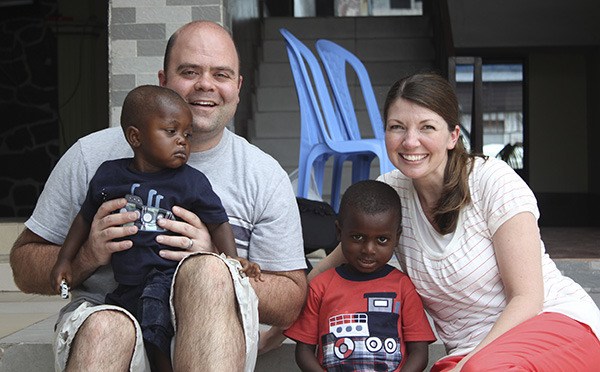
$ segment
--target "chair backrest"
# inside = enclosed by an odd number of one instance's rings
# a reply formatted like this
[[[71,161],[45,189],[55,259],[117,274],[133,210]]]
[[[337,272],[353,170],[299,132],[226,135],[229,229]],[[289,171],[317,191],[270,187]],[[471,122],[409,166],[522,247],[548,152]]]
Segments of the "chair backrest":
[[[347,80],[346,69],[346,64],[349,64],[354,70],[358,78],[375,138],[384,139],[384,127],[381,116],[370,79],[367,71],[364,65],[359,58],[346,49],[331,41],[322,39],[317,41],[316,48],[322,61],[330,83],[336,104],[336,114],[340,117],[347,132],[351,139],[356,140],[361,139],[361,134],[355,109],[351,96]]]
[[[335,113],[332,99],[327,88],[325,78],[317,59],[310,49],[286,29],[281,27],[280,32],[286,41],[286,45],[299,102],[301,114],[301,132],[301,141],[308,140],[312,143],[325,143],[330,144],[334,141],[342,141],[347,138]]]

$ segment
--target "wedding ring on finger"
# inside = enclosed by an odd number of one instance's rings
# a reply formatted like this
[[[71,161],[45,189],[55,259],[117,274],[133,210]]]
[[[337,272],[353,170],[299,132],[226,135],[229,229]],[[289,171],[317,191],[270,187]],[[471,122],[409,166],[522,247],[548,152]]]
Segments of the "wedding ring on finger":
[[[187,247],[186,246],[186,250],[190,250],[193,247],[194,243],[193,239],[189,238],[187,239],[189,239],[189,243]]]

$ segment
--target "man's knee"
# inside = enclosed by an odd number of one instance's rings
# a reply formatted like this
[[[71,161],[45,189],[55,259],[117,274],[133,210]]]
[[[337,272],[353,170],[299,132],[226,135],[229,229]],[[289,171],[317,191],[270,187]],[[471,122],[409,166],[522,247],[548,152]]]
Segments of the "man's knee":
[[[88,342],[99,342],[111,340],[115,340],[120,343],[131,343],[132,346],[135,342],[136,333],[135,326],[132,321],[125,313],[111,310],[98,311],[92,314],[87,318],[78,331],[75,339],[83,338]]]
[[[193,290],[203,291],[210,290],[210,293],[231,290],[233,290],[232,280],[231,275],[227,266],[221,258],[210,255],[194,255],[183,261],[178,269],[175,281],[175,293],[178,294],[178,291],[185,289],[186,291]]]
[[[98,370],[102,368],[108,370],[126,370],[130,364],[135,351],[136,339],[136,330],[133,321],[123,312],[112,310],[100,310],[89,315],[77,330],[63,367],[68,371],[93,370]],[[137,363],[142,365],[138,359]]]

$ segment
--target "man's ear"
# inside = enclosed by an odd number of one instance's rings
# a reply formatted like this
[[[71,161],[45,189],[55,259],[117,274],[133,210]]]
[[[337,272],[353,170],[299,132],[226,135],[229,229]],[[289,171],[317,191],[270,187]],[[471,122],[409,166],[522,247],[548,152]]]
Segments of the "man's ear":
[[[125,136],[128,143],[133,147],[139,147],[141,142],[139,136],[140,138],[139,129],[136,127],[132,126],[128,126],[125,131]]]
[[[163,70],[159,70],[158,74],[159,86],[164,87],[166,86],[166,72]]]

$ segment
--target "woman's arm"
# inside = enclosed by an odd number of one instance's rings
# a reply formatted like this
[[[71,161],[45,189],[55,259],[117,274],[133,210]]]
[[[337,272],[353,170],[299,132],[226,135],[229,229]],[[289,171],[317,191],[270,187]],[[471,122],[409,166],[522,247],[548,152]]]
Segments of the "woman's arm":
[[[346,262],[342,252],[341,246],[340,244],[328,255],[324,258],[312,269],[308,275],[309,282],[316,276],[321,273],[331,268],[336,267],[345,262]]]
[[[262,354],[279,347],[284,342],[286,338],[283,334],[284,328],[276,327],[271,327],[269,330],[261,332],[259,340],[259,354]],[[330,268],[338,266],[346,261],[339,244],[333,251],[319,262],[310,272],[307,277],[309,282],[318,274],[325,271]]]
[[[541,258],[541,244],[539,230],[534,215],[528,212],[521,212],[502,224],[492,238],[496,259],[506,295],[507,305],[488,334],[474,350],[470,353],[457,365],[456,370],[460,370],[463,364],[474,354],[504,333],[526,320],[530,319],[541,312],[544,298]]]
[[[306,299],[307,289],[307,284],[306,275],[304,270],[294,270],[290,271],[281,271],[275,272],[265,271],[261,272],[261,281],[252,280],[251,284],[254,289],[259,300],[259,317],[260,323],[272,325],[284,329],[290,326],[294,322],[301,311]]]

